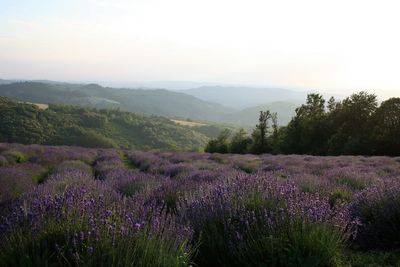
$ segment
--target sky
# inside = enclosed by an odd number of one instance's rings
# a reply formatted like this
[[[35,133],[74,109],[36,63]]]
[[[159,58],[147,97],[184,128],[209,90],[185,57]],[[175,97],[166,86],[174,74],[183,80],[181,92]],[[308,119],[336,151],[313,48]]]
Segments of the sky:
[[[45,79],[67,81],[110,81],[114,82],[175,81],[183,80],[188,81],[275,86],[349,94],[362,90],[378,94],[382,98],[400,95],[400,1],[316,0],[273,0],[98,0],[0,0],[0,78],[35,79]]]

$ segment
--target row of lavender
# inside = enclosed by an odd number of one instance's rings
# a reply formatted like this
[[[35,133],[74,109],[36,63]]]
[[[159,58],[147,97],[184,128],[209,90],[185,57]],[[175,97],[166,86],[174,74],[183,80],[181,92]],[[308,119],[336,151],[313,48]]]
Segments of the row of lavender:
[[[47,265],[90,266],[187,266],[194,263],[201,266],[339,266],[343,264],[343,251],[349,249],[368,250],[372,249],[395,250],[400,248],[400,159],[381,157],[337,157],[225,155],[200,153],[172,153],[102,150],[65,147],[26,146],[13,144],[0,144],[0,201],[2,217],[0,227],[0,266],[36,266]]]

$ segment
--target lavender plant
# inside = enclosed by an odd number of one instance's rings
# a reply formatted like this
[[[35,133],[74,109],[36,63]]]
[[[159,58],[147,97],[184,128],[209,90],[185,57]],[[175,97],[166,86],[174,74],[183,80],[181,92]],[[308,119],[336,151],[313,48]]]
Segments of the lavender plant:
[[[144,220],[137,211],[137,207],[124,205],[119,194],[102,182],[96,181],[85,173],[80,171],[72,171],[54,175],[49,179],[48,183],[39,187],[23,197],[15,207],[11,214],[4,218],[1,227],[1,239],[0,266],[28,266],[51,265],[94,266],[182,266],[188,265],[190,257],[187,241],[191,232],[187,230],[188,236],[182,234],[183,229],[169,222],[167,217],[161,214],[153,214],[152,220]]]
[[[400,180],[398,179],[387,180],[378,185],[365,189],[358,194],[356,199],[351,205],[350,209],[353,217],[355,218],[359,218],[361,224],[359,228],[356,241],[359,246],[369,249],[400,249]]]
[[[396,265],[400,259],[396,255],[399,249],[400,163],[399,158],[377,157],[324,157],[289,155],[242,155],[183,152],[179,153],[151,151],[146,152],[125,150],[9,144],[0,144],[0,266],[261,266],[362,266],[367,263],[373,266]]]

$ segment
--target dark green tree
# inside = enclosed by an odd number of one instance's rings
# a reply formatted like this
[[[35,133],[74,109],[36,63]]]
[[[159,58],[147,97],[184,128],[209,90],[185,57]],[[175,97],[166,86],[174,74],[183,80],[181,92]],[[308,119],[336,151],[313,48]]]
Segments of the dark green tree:
[[[208,143],[205,149],[206,152],[213,153],[228,153],[229,151],[229,140],[232,133],[231,130],[227,129],[224,129],[216,139],[211,139]]]
[[[372,118],[378,106],[376,95],[365,92],[361,92],[352,95],[344,100],[331,111],[329,115],[330,127],[335,130],[328,142],[328,153],[337,155],[338,154],[373,154],[371,143],[371,132],[373,127]]]
[[[308,94],[306,104],[304,104],[300,107],[296,109],[296,115],[290,122],[286,130],[286,135],[285,137],[283,151],[287,153],[306,154],[318,154],[316,155],[324,154],[326,150],[325,146],[328,136],[326,124],[325,101],[322,95],[318,94]]]
[[[338,104],[333,96],[329,99],[329,100],[327,104],[328,111],[331,112],[336,109],[336,108]]]
[[[400,154],[400,98],[391,98],[390,100],[384,101],[376,111],[373,118],[373,123],[374,127],[372,133],[373,142],[372,143],[374,146],[374,154],[388,155],[392,156]]]
[[[271,117],[272,123],[272,131],[271,140],[272,152],[274,153],[278,153],[279,149],[279,130],[278,121],[278,117],[277,113],[272,113]]]
[[[230,143],[229,148],[230,153],[243,154],[249,152],[249,148],[252,142],[252,139],[248,136],[246,131],[242,128],[239,131],[234,134],[232,138]]]
[[[269,128],[268,122],[271,117],[271,113],[268,109],[267,111],[260,111],[259,120],[259,122],[254,130],[252,134],[253,142],[253,146],[252,151],[257,154],[266,153],[269,149],[269,147],[267,141],[267,136]]]

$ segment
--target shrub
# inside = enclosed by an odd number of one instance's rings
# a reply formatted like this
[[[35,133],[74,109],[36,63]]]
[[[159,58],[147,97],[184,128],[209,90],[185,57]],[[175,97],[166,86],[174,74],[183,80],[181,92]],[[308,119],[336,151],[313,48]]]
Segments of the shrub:
[[[234,167],[239,170],[243,171],[247,173],[255,173],[259,167],[257,163],[251,162],[241,161],[237,161],[234,163]]]
[[[55,167],[52,173],[60,173],[67,172],[75,170],[78,170],[88,174],[88,175],[92,175],[93,173],[91,166],[90,166],[82,161],[78,160],[68,160],[64,161]]]
[[[3,166],[7,165],[8,164],[8,160],[2,155],[0,155],[0,167]]]
[[[21,164],[8,166],[0,167],[0,204],[4,204],[16,199],[22,194],[26,192],[35,187],[38,180],[46,171],[39,165],[32,163],[26,162]]]
[[[64,176],[56,175],[46,183],[24,197],[9,216],[5,217],[0,225],[0,266],[188,266],[191,257],[187,243],[189,237],[183,229],[175,226],[168,221],[166,217],[158,213],[152,213],[152,221],[144,221],[135,210],[134,203],[129,203],[130,212],[116,193],[101,182],[92,179],[82,172],[74,172]]]
[[[328,201],[315,194],[302,193],[291,183],[279,183],[269,177],[250,175],[248,176],[239,176],[227,182],[222,182],[199,200],[195,200],[189,207],[187,215],[193,227],[195,239],[199,240],[199,249],[196,259],[198,264],[205,266],[336,266],[340,265],[343,249],[349,236],[351,225],[348,219],[346,208],[339,211],[330,208]]]
[[[329,198],[329,203],[331,207],[337,206],[338,202],[342,202],[349,203],[352,197],[352,193],[345,189],[338,188],[331,191]]]
[[[365,252],[355,251],[351,251],[346,257],[346,262],[348,266],[359,267],[363,267],[368,266],[372,267],[379,266],[400,266],[400,253],[397,251],[389,251],[385,252],[381,251],[371,251]]]
[[[400,249],[400,182],[397,180],[391,180],[383,183],[383,184],[368,188],[359,193],[351,207],[351,213],[354,219],[359,219],[361,224],[359,228],[356,241],[359,246],[366,249]]]
[[[225,164],[229,163],[229,160],[225,157],[224,157],[220,154],[214,154],[210,156],[209,159],[214,161],[220,164]]]
[[[239,248],[239,266],[315,266],[340,266],[342,262],[342,252],[345,242],[345,237],[339,230],[334,228],[332,225],[313,223],[308,222],[301,219],[291,218],[287,218],[282,222],[271,229],[263,229],[264,227],[258,229],[254,229],[246,236],[246,240],[243,245]]]
[[[26,155],[23,153],[19,151],[13,150],[9,150],[2,153],[2,155],[7,159],[9,163],[20,163],[24,162],[28,159]]]
[[[0,257],[0,266],[7,266],[106,266],[149,266],[147,267],[157,266],[161,267],[168,266],[189,266],[191,256],[188,252],[185,242],[177,246],[172,241],[160,236],[149,234],[143,232],[115,240],[110,237],[103,238],[96,241],[90,241],[84,236],[83,232],[78,232],[72,233],[72,237],[67,236],[65,230],[65,226],[58,224],[54,224],[53,227],[46,225],[47,231],[42,231],[35,235],[31,233],[14,233],[3,241],[7,245],[1,246]]]

